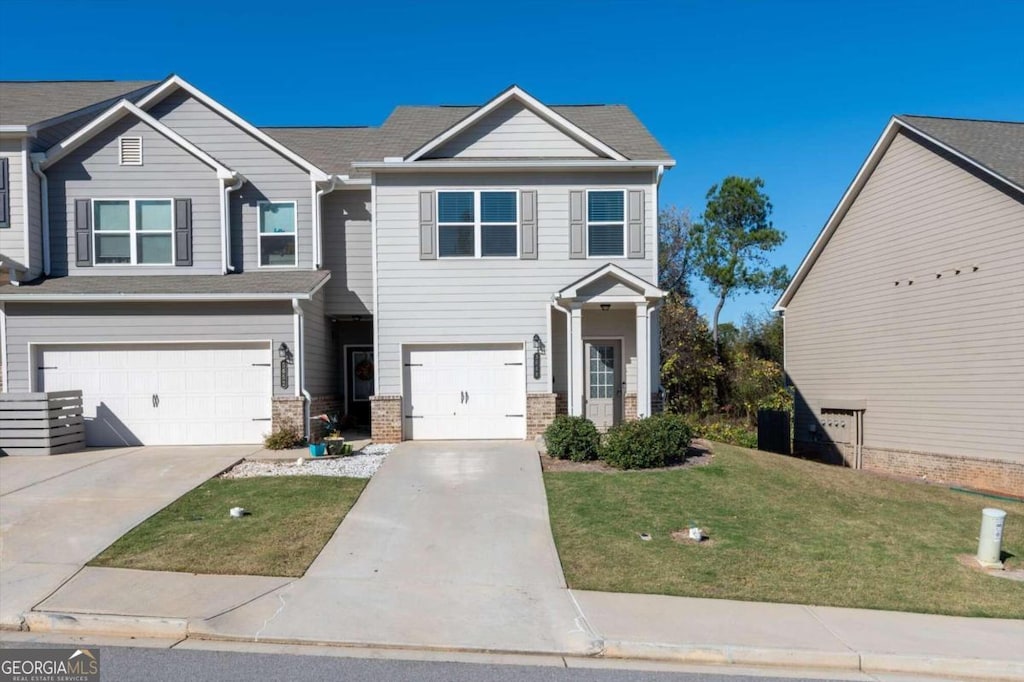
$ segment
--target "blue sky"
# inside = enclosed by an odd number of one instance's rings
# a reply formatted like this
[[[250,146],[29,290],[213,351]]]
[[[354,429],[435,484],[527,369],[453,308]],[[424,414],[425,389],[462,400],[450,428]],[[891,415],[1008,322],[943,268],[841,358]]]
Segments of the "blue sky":
[[[6,0],[1,14],[4,25],[26,27],[25,32],[6,31],[0,49],[0,79],[158,78],[175,71],[257,125],[378,125],[396,104],[481,103],[514,82],[547,103],[617,102],[629,104],[679,162],[664,180],[661,200],[701,213],[707,188],[728,174],[761,175],[775,207],[774,223],[790,235],[772,259],[795,269],[893,112],[1024,121],[1024,2],[946,1],[657,2],[635,1],[422,2],[248,3],[195,2],[149,3],[106,0],[83,2]],[[746,296],[727,303],[722,320],[740,319],[745,311],[766,311],[772,296]],[[698,285],[698,306],[707,313],[714,306],[709,295]]]

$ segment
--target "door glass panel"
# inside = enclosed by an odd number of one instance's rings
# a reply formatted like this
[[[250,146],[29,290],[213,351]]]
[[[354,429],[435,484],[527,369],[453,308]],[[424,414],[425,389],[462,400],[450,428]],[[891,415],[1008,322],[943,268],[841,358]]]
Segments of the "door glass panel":
[[[352,351],[351,356],[351,373],[352,401],[366,401],[373,395],[374,377],[373,351]]]
[[[615,389],[614,382],[615,367],[614,346],[608,345],[591,345],[589,360],[590,398],[613,398]]]

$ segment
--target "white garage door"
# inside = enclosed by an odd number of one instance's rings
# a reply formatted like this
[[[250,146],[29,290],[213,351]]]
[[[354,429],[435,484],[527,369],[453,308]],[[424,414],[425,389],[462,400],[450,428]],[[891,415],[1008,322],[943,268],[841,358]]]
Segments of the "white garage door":
[[[520,439],[525,437],[525,395],[524,352],[522,346],[478,346],[453,345],[445,346],[407,348],[405,354],[404,392],[406,397],[404,414],[405,436],[412,439]]]
[[[271,350],[264,344],[183,344],[43,347],[37,350],[38,371],[37,391],[82,390],[86,425],[86,440],[88,445],[154,445],[259,443],[270,429],[272,383]]]

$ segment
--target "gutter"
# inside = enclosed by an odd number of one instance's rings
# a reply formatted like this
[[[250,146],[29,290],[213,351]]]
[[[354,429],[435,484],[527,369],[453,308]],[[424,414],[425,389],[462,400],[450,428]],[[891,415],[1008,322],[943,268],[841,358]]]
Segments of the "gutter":
[[[462,161],[430,160],[410,162],[386,160],[382,162],[357,162],[352,164],[355,169],[377,171],[414,172],[422,170],[447,171],[519,169],[544,170],[568,170],[577,169],[606,170],[670,168],[676,164],[671,160],[630,160],[624,161],[600,159],[590,160],[513,160],[491,161]]]
[[[40,192],[43,266],[43,272],[45,276],[49,276],[51,271],[50,237],[48,197],[48,181],[47,177],[40,167],[41,162],[45,159],[45,154],[32,153],[31,167],[34,173],[40,180]]]
[[[571,314],[569,310],[558,303],[557,300],[558,295],[556,294],[551,297],[551,304],[553,308],[558,310],[566,315],[566,365],[568,370],[566,375],[568,380],[566,393],[568,410],[571,415],[573,393],[572,372],[572,335],[570,330],[571,320]]]
[[[234,272],[235,268],[232,264],[231,251],[230,197],[231,192],[237,191],[246,182],[246,178],[239,173],[233,172],[234,183],[230,185],[226,185],[227,179],[224,179],[225,185],[221,194],[221,222],[222,252],[223,256],[222,261],[222,265],[223,273]]]
[[[336,190],[339,184],[344,182],[347,176],[331,175],[328,186],[315,191],[315,208],[314,243],[314,268],[318,270],[322,268],[322,245],[323,241],[322,226],[323,222],[322,215],[322,200],[323,196]],[[313,181],[313,187],[316,188],[316,181]]]
[[[295,316],[295,369],[297,393],[301,393],[303,399],[303,434],[308,443],[310,432],[310,413],[312,398],[305,386],[304,377],[304,313],[298,298],[292,300],[292,305]]]

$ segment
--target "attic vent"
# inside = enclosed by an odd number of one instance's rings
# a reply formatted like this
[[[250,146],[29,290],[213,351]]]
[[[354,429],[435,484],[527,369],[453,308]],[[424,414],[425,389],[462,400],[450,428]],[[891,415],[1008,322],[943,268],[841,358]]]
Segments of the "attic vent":
[[[143,165],[142,146],[142,137],[119,137],[120,149],[120,165]]]

